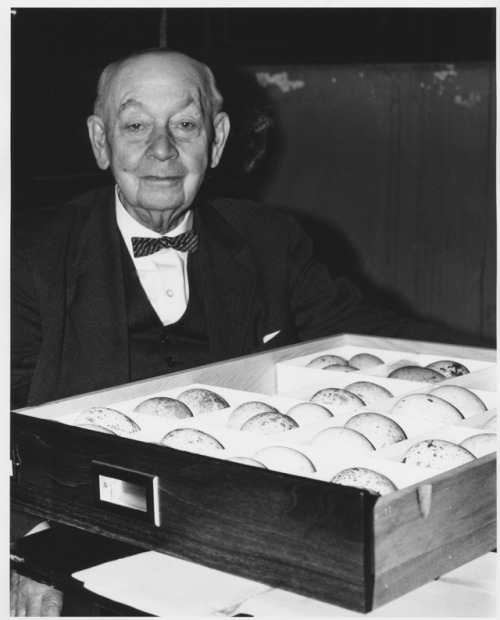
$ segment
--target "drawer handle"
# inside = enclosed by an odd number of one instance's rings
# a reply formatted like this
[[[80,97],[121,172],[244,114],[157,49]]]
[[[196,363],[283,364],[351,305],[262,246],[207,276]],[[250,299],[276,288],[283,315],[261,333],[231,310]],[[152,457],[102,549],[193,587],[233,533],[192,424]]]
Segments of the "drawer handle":
[[[160,519],[158,495],[158,477],[117,466],[93,460],[91,466],[92,480],[92,492],[94,505],[104,510],[122,515],[136,520],[148,522],[160,526]]]

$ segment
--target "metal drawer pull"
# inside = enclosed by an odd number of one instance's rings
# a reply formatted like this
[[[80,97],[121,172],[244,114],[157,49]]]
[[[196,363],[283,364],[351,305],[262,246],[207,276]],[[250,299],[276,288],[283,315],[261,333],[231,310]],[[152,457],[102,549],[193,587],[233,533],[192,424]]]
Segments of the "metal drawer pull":
[[[92,491],[94,505],[104,510],[160,526],[160,520],[158,494],[158,477],[113,465],[92,460]]]

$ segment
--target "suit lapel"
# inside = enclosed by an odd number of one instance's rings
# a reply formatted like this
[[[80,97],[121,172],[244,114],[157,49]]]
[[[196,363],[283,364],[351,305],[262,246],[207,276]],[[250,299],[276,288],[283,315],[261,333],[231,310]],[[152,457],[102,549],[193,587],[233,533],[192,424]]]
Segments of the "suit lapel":
[[[70,330],[82,357],[82,367],[92,368],[93,375],[103,384],[114,385],[127,382],[130,377],[128,346],[128,334],[119,231],[115,221],[114,191],[106,194],[105,198],[91,208],[91,213],[86,225],[81,229],[73,244],[76,254],[68,263],[76,265],[72,277],[68,278],[67,299]]]
[[[257,301],[257,278],[250,248],[234,228],[217,212],[213,206],[206,202],[198,205],[194,212],[194,227],[200,234],[199,250],[193,257],[198,263],[201,285],[201,292],[204,303],[208,338],[211,351],[219,359],[243,355],[253,345],[252,340],[251,320],[255,313],[255,305]]]
[[[88,384],[117,385],[130,381],[130,371],[125,291],[122,266],[120,234],[116,222],[113,191],[104,198],[90,208],[91,212],[72,241],[68,266],[67,281],[68,335],[64,338],[66,349],[72,352],[70,358],[75,360],[74,367],[63,372],[67,383],[74,385],[80,368],[91,368],[93,379]],[[264,317],[264,309],[259,310],[258,282],[251,248],[232,226],[208,203],[201,203],[194,210],[194,225],[200,236],[199,250],[189,259],[196,261],[205,313],[208,339],[211,351],[216,360],[243,355],[258,344],[251,339],[255,330],[252,322]],[[84,384],[77,386],[78,391],[85,391]]]

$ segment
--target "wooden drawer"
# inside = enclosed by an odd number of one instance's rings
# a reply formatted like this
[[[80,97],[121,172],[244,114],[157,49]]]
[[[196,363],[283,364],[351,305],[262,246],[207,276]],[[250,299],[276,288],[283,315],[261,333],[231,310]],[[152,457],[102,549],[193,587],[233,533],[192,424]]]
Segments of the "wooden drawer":
[[[225,362],[26,409],[12,413],[12,448],[13,470],[11,499],[15,507],[53,520],[166,553],[365,613],[496,547],[496,457],[495,453],[379,498],[366,491],[313,479],[249,466],[71,426],[56,420],[71,411],[80,411],[97,403],[102,406],[195,382],[274,395],[276,388],[276,362],[344,344],[433,353],[496,363],[495,351],[346,335],[342,335]],[[99,475],[121,480],[139,490],[140,508],[109,504],[99,494]],[[491,372],[477,371],[477,381],[491,389]]]

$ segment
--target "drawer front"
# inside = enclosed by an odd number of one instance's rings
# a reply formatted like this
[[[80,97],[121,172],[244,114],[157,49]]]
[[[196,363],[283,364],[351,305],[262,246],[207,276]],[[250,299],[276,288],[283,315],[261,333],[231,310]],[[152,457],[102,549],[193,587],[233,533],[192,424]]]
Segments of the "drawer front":
[[[12,487],[12,502],[15,507],[63,523],[157,550],[211,567],[359,611],[369,611],[372,601],[372,516],[374,497],[363,491],[206,457],[152,444],[147,444],[13,413],[12,439],[17,461]],[[139,509],[108,504],[106,493],[100,495],[96,486],[99,475],[120,480],[121,473],[125,485],[136,486]],[[156,478],[157,523],[148,513],[148,500],[141,501],[141,490]]]

